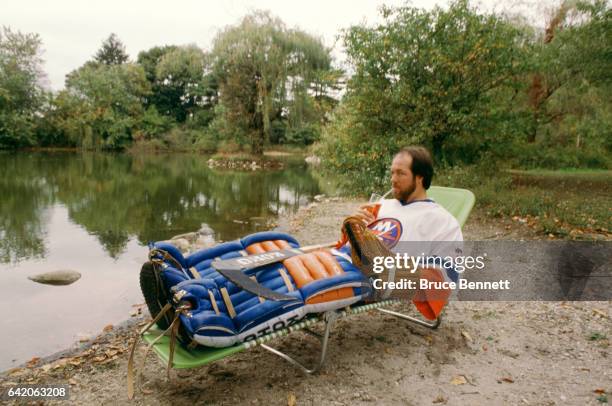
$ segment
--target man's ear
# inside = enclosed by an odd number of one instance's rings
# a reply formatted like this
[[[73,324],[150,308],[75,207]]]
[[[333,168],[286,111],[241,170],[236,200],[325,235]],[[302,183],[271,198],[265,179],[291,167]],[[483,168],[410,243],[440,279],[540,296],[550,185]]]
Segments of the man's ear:
[[[423,176],[419,175],[416,175],[415,178],[415,182],[417,186],[423,187]]]

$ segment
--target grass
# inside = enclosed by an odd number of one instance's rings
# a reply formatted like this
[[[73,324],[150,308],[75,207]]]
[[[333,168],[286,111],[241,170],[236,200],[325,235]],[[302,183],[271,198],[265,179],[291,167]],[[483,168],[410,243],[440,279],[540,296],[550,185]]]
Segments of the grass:
[[[590,341],[604,340],[608,337],[604,334],[597,332],[593,332],[588,337]]]
[[[435,183],[444,186],[464,187],[473,191],[477,199],[476,205],[492,217],[511,217],[519,219],[540,233],[551,234],[556,237],[575,239],[591,239],[597,236],[609,236],[612,231],[612,171],[599,170],[559,170],[501,171],[495,168],[469,167],[445,169],[437,175]]]
[[[561,177],[569,177],[586,178],[592,180],[603,180],[612,178],[612,170],[600,169],[567,168],[558,170],[542,169],[518,170],[515,169],[506,171],[513,175],[525,176],[548,177],[556,178]]]

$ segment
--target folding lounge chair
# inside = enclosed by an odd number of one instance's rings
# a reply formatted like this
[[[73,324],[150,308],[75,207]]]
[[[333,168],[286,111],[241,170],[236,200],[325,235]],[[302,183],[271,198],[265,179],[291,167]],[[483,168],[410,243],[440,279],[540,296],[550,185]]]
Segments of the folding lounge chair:
[[[207,343],[211,342],[214,346],[193,345],[174,346],[168,336],[160,336],[161,330],[155,327],[143,334],[143,340],[151,345],[158,357],[167,364],[172,357],[172,368],[180,369],[200,367],[247,349],[259,346],[291,363],[306,373],[313,373],[319,370],[325,362],[329,337],[335,321],[351,314],[360,313],[374,309],[433,329],[437,328],[440,322],[440,317],[431,322],[384,308],[398,301],[390,300],[367,304],[358,301],[358,297],[350,303],[351,299],[347,299],[349,304],[336,309],[324,310],[318,313],[309,313],[291,322],[279,323],[266,334],[251,335],[230,345],[218,348],[216,343],[229,344],[233,336],[223,336],[224,321],[215,322],[219,327],[219,331],[211,331],[209,336],[202,338]],[[268,345],[272,341],[300,329],[316,336],[321,340],[321,353],[314,366],[308,367],[286,354]],[[465,223],[476,199],[470,190],[432,186],[428,191],[428,196],[445,208],[456,218],[462,227]],[[195,253],[185,259],[183,264],[177,264],[187,276],[198,278],[215,278],[219,275],[211,275],[208,268],[209,275],[200,275],[195,267],[189,267],[190,262],[210,263],[194,257],[203,254]],[[357,287],[358,278],[351,272],[346,272],[343,281],[353,287],[354,292],[360,293]],[[322,336],[311,331],[309,327],[320,322],[325,323]],[[186,282],[191,287],[206,282]],[[283,287],[285,294],[298,294]],[[234,318],[239,310],[237,305],[237,310],[232,308]],[[276,301],[266,306],[280,306]],[[217,316],[219,313],[218,305],[214,305]],[[349,269],[351,265],[343,264],[344,269]],[[231,292],[231,284],[226,285]],[[227,299],[227,289],[223,299]]]

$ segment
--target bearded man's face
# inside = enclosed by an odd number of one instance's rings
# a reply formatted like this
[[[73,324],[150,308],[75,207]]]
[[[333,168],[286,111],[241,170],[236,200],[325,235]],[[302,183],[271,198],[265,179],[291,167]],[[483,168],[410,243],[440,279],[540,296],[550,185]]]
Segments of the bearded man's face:
[[[391,167],[391,182],[393,190],[393,194],[396,199],[406,201],[408,200],[415,190],[417,186],[415,177],[411,169],[412,163],[412,157],[408,154],[404,153],[400,153],[393,159]]]

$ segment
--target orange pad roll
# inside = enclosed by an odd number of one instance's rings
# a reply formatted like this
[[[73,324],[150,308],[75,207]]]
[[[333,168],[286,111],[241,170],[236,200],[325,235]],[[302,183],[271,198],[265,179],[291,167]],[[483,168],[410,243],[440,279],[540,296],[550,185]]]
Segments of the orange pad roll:
[[[343,299],[349,298],[354,296],[353,292],[353,288],[346,287],[316,295],[312,297],[305,302],[308,304],[315,304],[328,302]]]
[[[265,241],[261,243],[261,244],[266,251],[266,252],[278,250],[281,248],[273,241]]]
[[[343,269],[329,251],[320,250],[313,253],[320,261],[324,266],[329,276],[333,276],[340,275],[344,273]]]
[[[300,258],[302,262],[308,270],[310,274],[314,280],[324,279],[329,277],[324,266],[313,253],[309,253],[304,255],[301,255],[297,258]]]
[[[261,244],[262,243],[256,243],[249,245],[246,249],[247,253],[252,254],[250,255],[265,253],[266,251]]]
[[[274,241],[279,248],[280,249],[288,249],[292,248],[290,244],[287,241],[283,240],[276,240]]]
[[[297,287],[300,288],[314,280],[306,267],[300,259],[301,255],[284,260],[283,263],[291,275]]]

